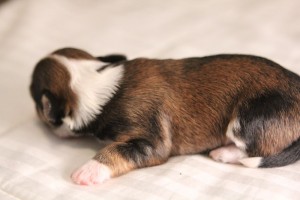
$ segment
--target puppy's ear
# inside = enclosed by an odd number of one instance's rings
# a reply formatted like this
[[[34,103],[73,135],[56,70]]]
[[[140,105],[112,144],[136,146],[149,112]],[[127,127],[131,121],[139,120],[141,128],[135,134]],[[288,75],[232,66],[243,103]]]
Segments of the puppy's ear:
[[[41,98],[42,109],[42,113],[47,122],[54,126],[60,126],[62,123],[62,118],[65,117],[66,112],[65,107],[65,105],[63,101],[58,99],[53,95],[50,93],[44,93]]]
[[[43,95],[41,99],[42,107],[43,114],[47,121],[51,122],[55,120],[54,119],[53,120],[51,116],[50,112],[51,114],[52,105],[48,97],[44,94]]]
[[[100,57],[96,57],[98,60],[106,63],[115,63],[125,61],[127,60],[127,57],[125,55],[117,54],[111,54],[113,55],[109,55]]]

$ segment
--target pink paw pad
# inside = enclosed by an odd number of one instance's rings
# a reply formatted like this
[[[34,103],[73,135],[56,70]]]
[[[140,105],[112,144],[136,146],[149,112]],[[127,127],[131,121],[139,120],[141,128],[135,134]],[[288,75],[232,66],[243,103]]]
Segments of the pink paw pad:
[[[239,160],[243,158],[247,157],[247,154],[242,150],[238,148],[234,145],[228,145],[230,146],[221,147],[210,152],[209,155],[212,159],[219,162],[228,163],[238,163]]]
[[[111,173],[111,171],[107,165],[102,164],[95,160],[91,160],[89,161],[77,170],[71,175],[71,179],[77,184],[82,185],[93,185],[97,184],[102,183],[107,180],[110,179]]]

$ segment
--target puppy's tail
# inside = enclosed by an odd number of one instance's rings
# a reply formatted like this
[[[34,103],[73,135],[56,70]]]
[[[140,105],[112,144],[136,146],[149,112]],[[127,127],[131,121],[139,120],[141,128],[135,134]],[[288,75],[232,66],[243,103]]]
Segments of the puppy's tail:
[[[252,168],[264,168],[279,167],[294,163],[300,159],[300,137],[298,140],[294,142],[288,147],[278,154],[266,157],[252,157],[241,159],[239,162],[245,166]]]

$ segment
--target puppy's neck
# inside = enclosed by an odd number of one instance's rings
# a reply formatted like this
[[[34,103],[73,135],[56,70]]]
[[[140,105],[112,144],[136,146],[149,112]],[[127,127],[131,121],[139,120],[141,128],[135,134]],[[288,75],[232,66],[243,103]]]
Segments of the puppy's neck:
[[[63,121],[69,126],[71,130],[77,130],[82,128],[89,124],[98,115],[102,112],[103,107],[114,95],[117,91],[124,72],[124,67],[121,65],[109,67],[105,67],[104,69],[99,72],[96,71],[100,69],[105,65],[103,63],[97,60],[82,60],[69,58],[59,55],[54,54],[49,56],[64,65],[69,72],[71,77],[70,86],[71,90],[76,94],[77,98],[76,108],[72,108],[72,115],[64,118]]]

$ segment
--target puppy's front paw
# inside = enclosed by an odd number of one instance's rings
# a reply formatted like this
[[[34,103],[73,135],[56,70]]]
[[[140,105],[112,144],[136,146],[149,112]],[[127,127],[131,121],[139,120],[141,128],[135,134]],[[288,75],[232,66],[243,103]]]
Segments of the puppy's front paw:
[[[71,179],[77,184],[84,185],[93,185],[97,184],[102,183],[106,180],[110,179],[111,173],[111,171],[107,165],[102,164],[95,160],[91,160],[89,161],[77,170],[71,175]]]

